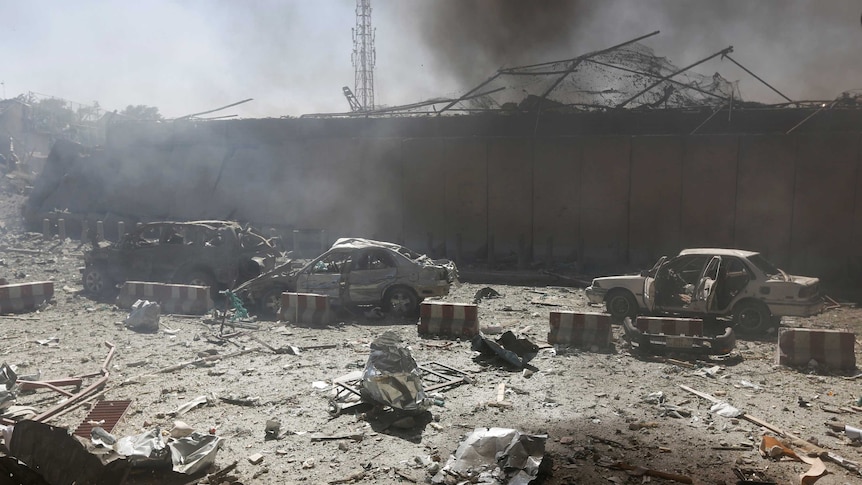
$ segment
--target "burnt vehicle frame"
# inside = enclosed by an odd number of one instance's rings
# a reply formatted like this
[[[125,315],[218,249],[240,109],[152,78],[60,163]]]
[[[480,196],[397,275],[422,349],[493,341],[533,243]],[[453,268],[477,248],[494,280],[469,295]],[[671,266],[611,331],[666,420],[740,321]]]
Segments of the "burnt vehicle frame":
[[[218,290],[228,288],[273,268],[281,253],[269,239],[252,229],[231,221],[201,221],[179,222],[162,221],[143,224],[121,236],[116,243],[93,241],[93,248],[84,254],[85,266],[81,269],[84,291],[95,296],[108,296],[115,291],[116,285],[126,281],[150,281],[205,286],[209,286],[215,296]]]
[[[445,259],[435,260],[397,244],[360,238],[340,238],[323,254],[305,263],[289,261],[238,286],[234,292],[263,317],[274,317],[279,311],[282,292],[296,292],[320,294],[328,296],[333,305],[342,308],[369,306],[380,306],[383,311],[399,315],[413,315],[418,313],[419,304],[424,298],[447,296],[451,284],[457,280],[457,268],[453,262]]]

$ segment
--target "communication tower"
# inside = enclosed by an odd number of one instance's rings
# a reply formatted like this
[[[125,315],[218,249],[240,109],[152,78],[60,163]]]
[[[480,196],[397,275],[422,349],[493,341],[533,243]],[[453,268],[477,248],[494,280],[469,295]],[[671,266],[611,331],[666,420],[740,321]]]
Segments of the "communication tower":
[[[371,23],[371,0],[356,0],[356,26],[352,29],[354,46],[352,56],[352,62],[355,69],[355,82],[354,91],[361,110],[372,110],[375,104],[374,95],[374,84],[373,71],[376,59],[376,53],[374,45],[375,33]]]

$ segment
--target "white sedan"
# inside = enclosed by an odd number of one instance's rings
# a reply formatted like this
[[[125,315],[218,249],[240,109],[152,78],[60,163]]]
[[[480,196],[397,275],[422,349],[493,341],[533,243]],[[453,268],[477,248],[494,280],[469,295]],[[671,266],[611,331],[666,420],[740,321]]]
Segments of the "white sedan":
[[[732,317],[737,331],[744,334],[763,334],[779,323],[782,316],[811,316],[823,310],[823,298],[819,293],[819,278],[788,275],[756,252],[733,249],[700,248],[684,250],[672,258],[662,257],[653,268],[638,275],[616,276],[596,278],[586,290],[586,294],[591,303],[598,304],[605,303],[607,312],[617,321],[640,314],[657,315],[675,315],[700,318]]]

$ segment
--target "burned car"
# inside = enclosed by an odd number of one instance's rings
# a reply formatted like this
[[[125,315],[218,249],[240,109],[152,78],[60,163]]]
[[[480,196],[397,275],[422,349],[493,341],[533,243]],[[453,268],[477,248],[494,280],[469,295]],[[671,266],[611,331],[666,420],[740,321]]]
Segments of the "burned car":
[[[819,313],[823,307],[823,298],[819,293],[819,278],[788,275],[757,252],[732,249],[686,249],[673,258],[662,257],[653,268],[638,275],[604,277],[595,279],[585,293],[592,304],[606,304],[606,309],[616,321],[622,321],[626,316],[633,318],[638,314],[675,315],[702,318],[731,317],[738,333],[753,334],[762,333],[779,324],[781,316],[809,316]]]
[[[82,271],[82,282],[85,291],[94,295],[105,296],[114,290],[116,285],[125,281],[150,281],[208,286],[212,288],[214,292],[221,288],[227,288],[274,268],[280,253],[269,239],[251,229],[229,221],[195,221],[191,222],[155,222],[144,224],[123,235],[117,243],[102,242],[94,243],[95,247],[84,255],[85,265]]]
[[[352,306],[380,305],[383,310],[401,315],[411,315],[417,312],[419,303],[425,298],[448,295],[450,285],[457,279],[457,269],[454,263],[448,260],[435,260],[396,244],[358,238],[343,238],[338,240],[326,252],[300,267],[294,262],[288,262],[237,287],[235,293],[263,316],[275,316],[281,303],[281,294],[286,291],[321,294],[329,296],[335,305]]]

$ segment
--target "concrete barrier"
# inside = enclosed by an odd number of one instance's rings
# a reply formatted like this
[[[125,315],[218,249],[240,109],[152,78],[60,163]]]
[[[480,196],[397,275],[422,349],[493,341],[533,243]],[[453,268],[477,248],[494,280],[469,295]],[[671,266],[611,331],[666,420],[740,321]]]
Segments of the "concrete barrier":
[[[783,329],[779,332],[776,360],[779,365],[796,366],[805,366],[812,360],[816,361],[818,365],[839,370],[852,370],[856,368],[855,349],[855,334],[850,331],[817,329],[790,328]]]
[[[54,293],[54,283],[50,281],[37,282],[0,285],[0,313],[21,313],[34,311],[41,305],[52,298]]]
[[[436,301],[422,302],[420,309],[420,319],[418,327],[418,334],[424,336],[431,336],[457,338],[471,338],[479,333],[478,312],[478,305]]]
[[[327,296],[307,293],[297,293],[283,292],[282,297],[280,315],[280,320],[295,323],[318,325],[325,325],[331,323],[332,319],[332,314]]]
[[[128,309],[139,299],[158,302],[163,313],[188,314],[205,314],[215,306],[210,294],[210,288],[206,286],[183,285],[152,282],[128,281],[122,285],[117,301],[117,306]]]
[[[650,317],[638,316],[636,320],[636,328],[642,332],[652,334],[660,334],[677,336],[681,335],[688,336],[704,336],[704,326],[703,321],[699,319],[663,317]]]
[[[586,348],[595,347],[599,349],[604,349],[610,346],[612,338],[612,328],[610,315],[601,313],[555,312],[551,312],[549,318],[550,329],[547,340],[551,344],[560,344]]]

